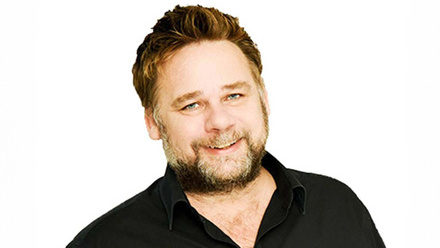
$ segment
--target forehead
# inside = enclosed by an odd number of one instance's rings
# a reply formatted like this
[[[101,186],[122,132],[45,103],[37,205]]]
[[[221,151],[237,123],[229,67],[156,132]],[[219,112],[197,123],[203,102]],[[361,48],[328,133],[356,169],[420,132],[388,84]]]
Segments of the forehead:
[[[202,42],[189,44],[179,50],[165,62],[162,65],[161,72],[158,76],[157,85],[158,83],[158,98],[173,97],[193,91],[198,91],[207,92],[222,88],[223,86],[237,82],[247,82],[251,85],[255,85],[247,58],[237,46],[229,41],[204,41]]]

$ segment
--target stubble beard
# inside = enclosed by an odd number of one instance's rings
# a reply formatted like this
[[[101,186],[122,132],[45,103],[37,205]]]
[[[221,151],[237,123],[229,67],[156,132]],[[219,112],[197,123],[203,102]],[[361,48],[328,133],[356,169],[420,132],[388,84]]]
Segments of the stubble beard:
[[[253,141],[249,131],[231,131],[217,134],[207,139],[203,139],[195,140],[191,145],[194,152],[195,156],[191,157],[186,156],[174,146],[167,133],[166,128],[160,119],[157,120],[160,129],[164,150],[169,164],[175,173],[180,184],[185,192],[200,194],[215,194],[228,193],[236,189],[241,189],[257,178],[261,170],[261,161],[265,154],[265,146],[268,135],[268,116],[265,108],[262,106],[264,126],[264,132],[257,141]],[[228,156],[219,156],[207,155],[200,150],[204,147],[230,143],[231,142],[240,140],[241,146],[245,145],[246,149],[245,154],[241,154]],[[222,166],[227,163],[234,168],[227,172],[222,172]]]

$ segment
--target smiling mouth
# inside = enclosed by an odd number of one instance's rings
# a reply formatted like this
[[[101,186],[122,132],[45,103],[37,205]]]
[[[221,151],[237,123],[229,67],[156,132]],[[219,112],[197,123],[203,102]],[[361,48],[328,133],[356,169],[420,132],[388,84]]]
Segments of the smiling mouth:
[[[225,149],[230,147],[237,143],[237,140],[231,143],[217,146],[208,146],[208,148],[212,149],[216,149],[220,150],[221,149]]]

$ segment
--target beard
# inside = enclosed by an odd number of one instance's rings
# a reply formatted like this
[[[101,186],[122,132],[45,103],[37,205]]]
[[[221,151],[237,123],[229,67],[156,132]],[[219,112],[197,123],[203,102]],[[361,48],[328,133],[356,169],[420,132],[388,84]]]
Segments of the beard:
[[[167,134],[166,129],[159,118],[157,122],[160,128],[164,151],[171,169],[175,172],[177,179],[185,192],[201,194],[211,194],[228,193],[236,189],[241,189],[257,178],[261,170],[261,161],[265,154],[265,146],[268,135],[268,116],[265,107],[262,106],[264,131],[255,142],[251,137],[250,131],[228,131],[216,134],[211,137],[194,140],[191,144],[192,149],[195,155],[191,157],[184,155],[172,142]],[[239,146],[246,146],[241,148],[232,155],[221,155],[217,156],[207,154],[202,150],[207,147],[217,147],[234,142],[240,142]]]

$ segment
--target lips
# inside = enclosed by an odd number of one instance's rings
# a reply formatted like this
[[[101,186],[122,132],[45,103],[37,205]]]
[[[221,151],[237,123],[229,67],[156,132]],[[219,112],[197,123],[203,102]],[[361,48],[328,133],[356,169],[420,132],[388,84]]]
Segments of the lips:
[[[204,150],[209,153],[213,155],[229,155],[236,152],[240,149],[242,141],[242,139],[238,139],[231,142],[218,144],[213,144],[206,146],[205,146]]]
[[[208,146],[208,148],[213,149],[226,149],[234,145],[235,143],[236,145],[237,140],[236,140],[232,142],[227,144],[214,146]]]

